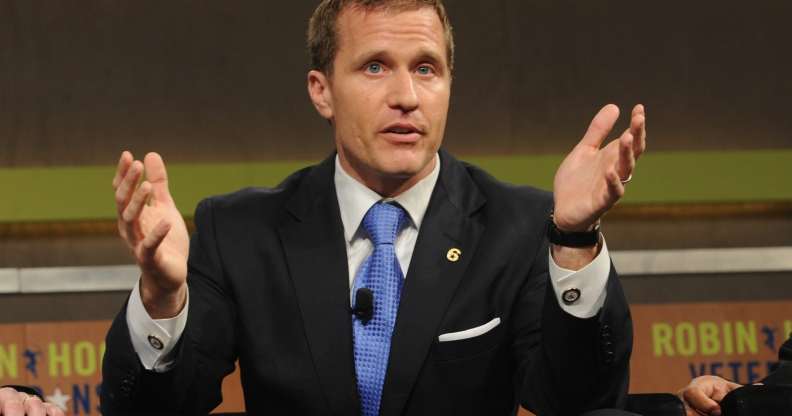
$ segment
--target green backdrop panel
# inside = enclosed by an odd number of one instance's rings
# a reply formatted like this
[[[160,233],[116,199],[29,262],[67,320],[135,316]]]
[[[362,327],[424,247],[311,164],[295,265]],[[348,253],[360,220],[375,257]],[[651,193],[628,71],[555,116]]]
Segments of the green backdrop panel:
[[[623,203],[667,203],[792,201],[792,150],[769,150],[767,151],[650,153],[641,159]],[[114,172],[114,165],[80,167],[0,169],[0,186],[4,196],[0,206],[0,222],[92,220],[114,218],[115,213],[111,183]],[[290,173],[313,162],[277,162],[272,163],[204,164],[174,164],[169,166],[171,187],[174,197],[183,213],[190,216],[199,200],[209,195],[231,192],[246,186],[274,186]],[[503,181],[519,184],[530,184],[547,189],[552,188],[552,177],[563,156],[516,156],[474,157],[466,159],[481,166]]]

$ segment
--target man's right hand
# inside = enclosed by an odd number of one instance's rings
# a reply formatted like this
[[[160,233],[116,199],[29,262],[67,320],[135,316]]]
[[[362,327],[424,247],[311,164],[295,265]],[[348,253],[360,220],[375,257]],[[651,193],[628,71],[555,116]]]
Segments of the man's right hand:
[[[117,209],[119,233],[133,254],[141,270],[140,292],[143,303],[150,316],[154,319],[172,318],[180,312],[186,302],[187,290],[187,260],[189,249],[189,238],[185,223],[169,192],[167,174],[163,160],[157,153],[148,153],[142,162],[134,159],[130,152],[124,151],[121,156],[113,182]],[[140,179],[145,176],[145,180],[141,184]]]

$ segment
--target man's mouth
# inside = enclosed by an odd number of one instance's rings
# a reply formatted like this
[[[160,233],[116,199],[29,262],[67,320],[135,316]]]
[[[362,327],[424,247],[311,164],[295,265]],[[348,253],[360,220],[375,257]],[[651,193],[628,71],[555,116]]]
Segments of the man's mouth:
[[[407,134],[416,132],[417,131],[410,128],[394,127],[387,130],[386,131],[388,132],[398,134]]]
[[[408,123],[396,123],[387,127],[382,131],[390,140],[402,143],[416,142],[424,133],[420,128]]]

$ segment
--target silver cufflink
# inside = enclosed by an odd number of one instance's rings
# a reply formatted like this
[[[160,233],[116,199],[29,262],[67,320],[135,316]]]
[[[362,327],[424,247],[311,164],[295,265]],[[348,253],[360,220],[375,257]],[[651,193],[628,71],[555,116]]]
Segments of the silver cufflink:
[[[160,339],[155,336],[149,334],[148,339],[149,343],[153,348],[157,350],[161,350],[164,348],[164,344]]]
[[[574,288],[566,290],[562,294],[562,299],[565,305],[572,305],[580,299],[581,293],[579,289]]]

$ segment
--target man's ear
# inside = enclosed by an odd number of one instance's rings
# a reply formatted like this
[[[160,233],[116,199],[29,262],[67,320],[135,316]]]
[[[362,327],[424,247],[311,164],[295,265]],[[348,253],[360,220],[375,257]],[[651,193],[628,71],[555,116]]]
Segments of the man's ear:
[[[307,81],[308,93],[316,109],[321,116],[329,121],[332,121],[334,114],[332,96],[329,83],[329,78],[322,72],[315,70],[311,70],[308,74]]]

